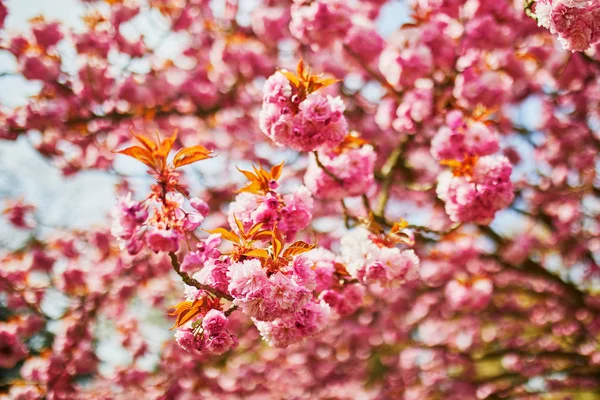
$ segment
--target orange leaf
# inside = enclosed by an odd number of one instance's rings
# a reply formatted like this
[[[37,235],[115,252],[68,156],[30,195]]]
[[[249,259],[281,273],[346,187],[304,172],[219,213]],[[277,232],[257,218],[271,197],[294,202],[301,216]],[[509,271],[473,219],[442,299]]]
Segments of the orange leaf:
[[[293,86],[297,88],[301,87],[301,82],[299,78],[293,73],[285,69],[282,69],[278,71],[285,76],[292,85]]]
[[[145,147],[148,151],[153,152],[157,150],[157,145],[152,141],[144,136],[138,135],[132,131],[133,136]]]
[[[304,80],[307,78],[309,72],[307,68],[305,68],[305,65],[302,59],[301,58],[297,65],[297,69],[296,67],[298,77],[299,77]]]
[[[264,224],[262,223],[258,223],[251,227],[251,228],[247,234],[249,238],[251,238],[260,231]]]
[[[197,161],[203,160],[211,157],[211,151],[200,145],[191,147],[183,148],[177,152],[173,160],[173,164],[175,168],[179,168],[179,167],[193,163]]]
[[[312,245],[302,241],[297,241],[293,243],[284,251],[283,256],[286,257],[292,257],[309,251],[316,247],[316,245]]]
[[[269,258],[269,254],[267,250],[263,249],[254,249],[243,253],[243,255],[251,257],[265,258]]]
[[[278,180],[280,178],[284,163],[285,162],[281,162],[281,163],[272,167],[271,170],[270,174],[272,179],[274,180]]]
[[[274,232],[269,230],[264,230],[266,231],[261,231],[254,234],[250,237],[254,240],[265,240],[271,238],[274,234]]]
[[[176,139],[177,133],[177,131],[175,131],[172,136],[163,140],[160,144],[160,146],[157,152],[157,158],[161,158],[162,160],[166,160],[167,157],[172,148],[173,145]],[[157,137],[158,135],[158,130],[157,132]]]
[[[257,180],[258,177],[252,173],[252,172],[239,169],[239,167],[236,167],[236,170],[237,168],[239,172],[243,173],[248,180],[253,181]]]
[[[207,232],[211,234],[220,234],[223,239],[236,243],[239,243],[240,240],[238,236],[234,233],[227,230],[223,228],[215,228],[217,229],[209,230],[204,230]]]
[[[258,182],[253,182],[238,190],[237,189],[236,193],[249,192],[247,193],[261,194],[262,192],[262,185]]]
[[[399,221],[394,223],[392,227],[390,232],[394,234],[399,232],[408,226],[409,224],[406,220],[402,219]]]
[[[283,245],[281,241],[275,236],[277,235],[273,235],[272,238],[272,245],[274,258],[277,258],[281,252]]]
[[[245,238],[245,232],[244,227],[242,223],[234,214],[233,216],[237,227],[238,227],[239,231],[241,235],[245,240],[246,236]]]
[[[198,315],[202,311],[202,307],[204,303],[204,298],[200,298],[192,302],[190,301],[185,301],[178,304],[174,312],[168,315],[177,315],[177,318],[175,324],[171,329],[177,328],[183,325]]]
[[[127,155],[134,158],[143,163],[149,167],[153,169],[155,168],[154,158],[150,152],[144,148],[137,146],[133,146],[119,151],[116,153]]]

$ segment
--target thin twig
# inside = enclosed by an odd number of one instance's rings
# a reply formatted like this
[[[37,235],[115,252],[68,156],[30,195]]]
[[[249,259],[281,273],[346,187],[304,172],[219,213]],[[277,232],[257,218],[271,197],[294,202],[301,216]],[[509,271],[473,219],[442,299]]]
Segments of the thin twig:
[[[210,293],[217,297],[227,299],[225,300],[233,301],[233,297],[230,295],[222,292],[207,285],[201,283],[181,270],[181,266],[178,260],[177,255],[173,252],[169,252],[169,255],[174,271],[182,278],[183,282],[189,286],[192,286]]]
[[[344,182],[341,178],[338,177],[331,171],[325,166],[322,163],[319,158],[318,153],[317,151],[313,151],[313,154],[315,158],[315,160],[317,164],[324,172],[327,175],[331,178],[337,183],[341,186],[343,186]]]

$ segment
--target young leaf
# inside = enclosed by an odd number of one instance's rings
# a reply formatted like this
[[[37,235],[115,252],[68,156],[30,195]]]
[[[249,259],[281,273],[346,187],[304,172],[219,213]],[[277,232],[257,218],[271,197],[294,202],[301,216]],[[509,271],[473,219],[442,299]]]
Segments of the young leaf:
[[[311,250],[316,247],[316,245],[312,245],[302,241],[297,241],[293,243],[283,252],[283,257],[293,257],[297,255],[302,254]]]
[[[149,167],[153,169],[156,167],[154,162],[154,158],[150,152],[146,149],[139,146],[133,146],[119,151],[116,153],[127,155],[134,158],[143,163]]]
[[[173,166],[176,168],[209,158],[211,157],[211,151],[200,145],[189,147],[180,149],[176,154],[173,160]]]
[[[236,243],[239,243],[240,239],[236,234],[227,230],[223,228],[215,228],[217,229],[209,230],[204,230],[210,234],[220,234],[223,239]]]
[[[271,179],[273,180],[277,180],[280,178],[284,163],[284,162],[281,163],[272,167],[271,170]]]
[[[268,251],[264,249],[253,249],[251,250],[246,252],[242,254],[249,257],[265,258],[266,259],[270,257]]]

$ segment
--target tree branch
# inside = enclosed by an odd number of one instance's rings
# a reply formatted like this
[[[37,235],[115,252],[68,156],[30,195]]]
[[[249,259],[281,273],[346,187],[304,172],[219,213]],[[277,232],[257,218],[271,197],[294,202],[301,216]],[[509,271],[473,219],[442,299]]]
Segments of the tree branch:
[[[181,266],[178,260],[177,255],[173,252],[169,252],[169,256],[171,261],[171,264],[175,272],[181,277],[183,282],[189,286],[192,286],[210,293],[219,298],[223,298],[230,301],[233,301],[233,297],[230,295],[213,288],[211,286],[203,284],[198,281],[184,272],[180,268]]]

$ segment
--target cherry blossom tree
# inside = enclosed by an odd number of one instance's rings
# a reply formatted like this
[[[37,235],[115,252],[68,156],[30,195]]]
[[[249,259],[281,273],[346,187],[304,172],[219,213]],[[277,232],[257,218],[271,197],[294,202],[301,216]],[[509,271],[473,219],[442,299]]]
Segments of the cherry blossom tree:
[[[535,1],[375,0],[80,0],[86,9],[79,28],[40,15],[18,30],[2,29],[1,52],[15,61],[16,71],[4,73],[38,85],[36,92],[21,106],[0,105],[0,147],[12,140],[30,145],[46,162],[71,180],[90,170],[115,178],[112,211],[103,225],[82,227],[48,224],[41,199],[5,198],[3,218],[27,239],[0,249],[0,398],[15,399],[517,399],[591,399],[600,397],[600,170],[600,3],[596,0],[539,0]],[[18,0],[0,0],[1,27]],[[142,25],[161,32],[151,40]]]

